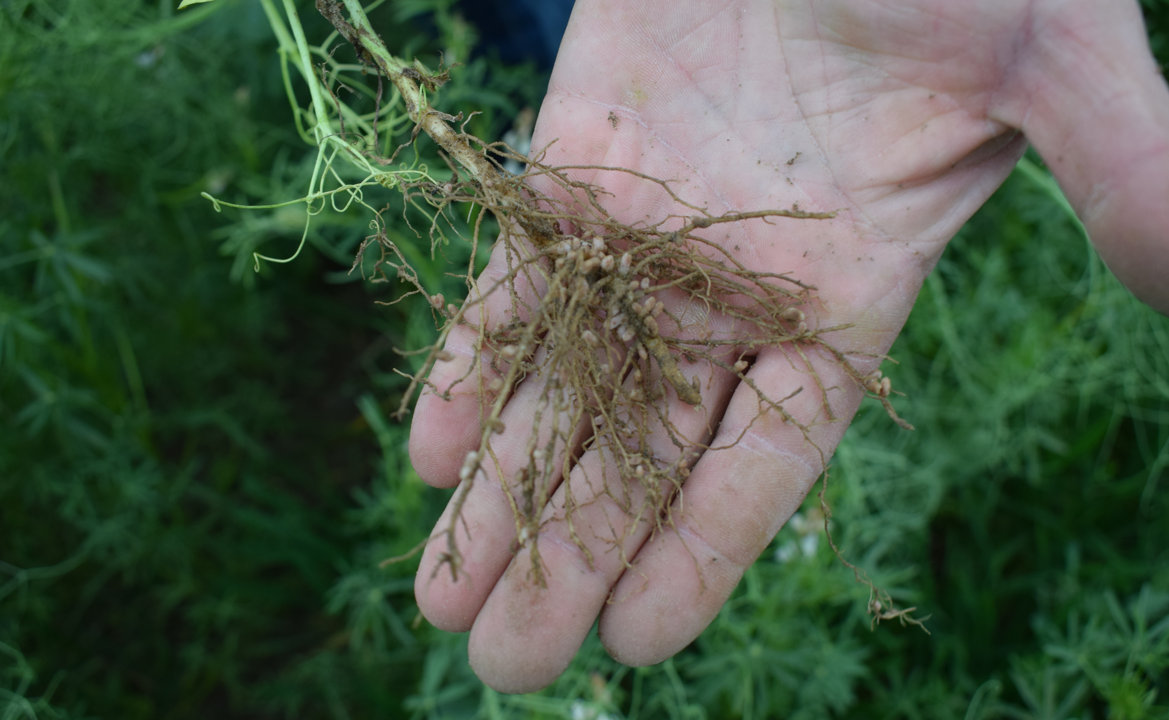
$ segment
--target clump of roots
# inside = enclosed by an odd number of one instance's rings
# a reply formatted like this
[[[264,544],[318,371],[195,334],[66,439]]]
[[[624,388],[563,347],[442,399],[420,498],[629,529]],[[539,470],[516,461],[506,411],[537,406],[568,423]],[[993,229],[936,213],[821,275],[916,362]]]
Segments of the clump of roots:
[[[602,475],[612,479],[602,492],[632,518],[668,526],[670,502],[688,476],[690,466],[702,453],[712,451],[704,437],[691,437],[674,427],[666,408],[672,401],[695,405],[703,402],[698,377],[687,377],[681,366],[707,364],[733,374],[757,393],[760,413],[773,413],[800,428],[807,439],[809,431],[784,409],[786,399],[764,395],[747,375],[754,352],[765,347],[787,345],[815,379],[808,352],[827,351],[856,383],[888,406],[889,379],[861,374],[846,355],[829,346],[824,336],[843,327],[814,327],[804,309],[815,305],[815,288],[789,275],[751,270],[699,232],[713,226],[793,218],[811,221],[833,217],[832,212],[809,212],[793,208],[713,215],[674,196],[666,182],[620,169],[660,188],[690,214],[668,217],[655,224],[631,225],[617,221],[604,209],[604,190],[573,180],[568,173],[580,168],[549,167],[536,160],[521,175],[505,177],[490,189],[472,179],[450,183],[439,192],[427,185],[411,190],[441,209],[452,203],[477,203],[497,215],[503,230],[496,252],[507,253],[506,271],[484,287],[467,278],[471,297],[459,308],[434,295],[431,304],[444,323],[438,341],[425,351],[425,359],[398,411],[404,414],[434,363],[445,360],[444,339],[457,327],[471,328],[477,337],[472,363],[460,379],[429,390],[446,397],[455,385],[479,387],[484,397],[479,445],[464,458],[461,497],[494,457],[493,438],[505,429],[502,415],[507,401],[525,379],[538,378],[543,389],[530,420],[525,465],[516,477],[497,471],[513,504],[519,546],[531,549],[533,577],[542,580],[536,541],[544,508],[583,450],[598,450],[610,465]],[[511,321],[493,328],[483,323],[482,304],[501,294],[508,299]],[[457,511],[447,529],[444,561],[456,577],[461,559]],[[677,452],[663,460],[650,449],[649,434],[664,430]],[[730,322],[736,333],[721,338],[706,326],[710,316]],[[382,237],[383,259],[401,269],[401,254]],[[482,156],[492,162],[511,155],[507,147],[482,147]],[[806,391],[818,393],[827,412],[829,389],[815,381]],[[534,178],[554,187],[554,194],[534,192]],[[571,524],[574,505],[570,497],[561,516]]]
[[[530,549],[535,581],[543,578],[536,540],[550,497],[584,451],[596,449],[605,462],[603,495],[615,502],[628,517],[660,527],[670,524],[669,508],[697,458],[712,449],[707,435],[692,437],[675,427],[666,408],[672,403],[701,404],[703,387],[682,368],[706,365],[732,374],[757,394],[760,415],[771,413],[798,428],[809,442],[810,429],[784,410],[786,398],[769,397],[747,376],[752,357],[761,348],[784,345],[813,381],[801,391],[820,395],[823,421],[832,421],[827,388],[818,381],[809,357],[827,353],[865,393],[878,398],[901,425],[888,400],[892,387],[878,374],[861,374],[849,356],[833,348],[824,337],[841,327],[817,327],[808,310],[816,306],[815,289],[790,275],[753,270],[701,233],[712,226],[770,222],[780,217],[814,221],[833,217],[833,212],[807,212],[797,207],[713,214],[678,197],[668,182],[621,168],[550,167],[538,159],[517,158],[507,147],[486,144],[462,131],[455,118],[427,108],[421,89],[434,89],[441,80],[395,62],[366,24],[346,21],[335,2],[318,0],[318,8],[358,50],[359,58],[398,88],[416,125],[440,146],[450,161],[453,178],[441,187],[432,182],[401,185],[410,202],[431,204],[439,216],[456,206],[477,205],[497,217],[501,233],[496,252],[506,254],[505,269],[485,285],[467,268],[468,299],[459,307],[424,288],[398,248],[381,232],[367,241],[380,247],[382,266],[429,298],[442,327],[401,403],[404,414],[435,363],[447,360],[443,343],[456,328],[471,329],[477,340],[464,375],[446,386],[427,389],[444,397],[455,388],[478,387],[482,396],[479,444],[464,458],[456,504],[497,460],[492,442],[504,429],[504,406],[525,380],[534,379],[541,390],[530,417],[523,466],[518,473],[496,472],[513,507],[518,547]],[[607,212],[604,189],[573,179],[583,171],[624,172],[668,195],[680,212],[651,223],[627,224]],[[445,533],[445,563],[457,578],[461,557],[458,506]],[[877,618],[906,618],[850,564],[874,593]],[[507,298],[508,322],[488,324],[484,304]],[[651,448],[650,434],[664,432],[676,451],[662,459]],[[504,158],[523,160],[528,168],[517,176],[502,169]],[[736,330],[720,334],[706,325],[713,316]],[[575,501],[568,497],[561,516],[571,527]]]

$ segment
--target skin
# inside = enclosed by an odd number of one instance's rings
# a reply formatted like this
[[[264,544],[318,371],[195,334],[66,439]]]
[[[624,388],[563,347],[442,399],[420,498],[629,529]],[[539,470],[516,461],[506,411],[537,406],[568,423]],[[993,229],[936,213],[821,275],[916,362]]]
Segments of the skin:
[[[679,195],[714,212],[780,207],[838,211],[834,220],[753,222],[707,233],[749,267],[790,273],[817,288],[817,301],[805,309],[813,326],[852,325],[828,338],[840,349],[880,355],[889,349],[947,241],[1002,182],[1029,141],[1049,165],[1107,264],[1137,296],[1164,313],[1169,307],[1169,94],[1148,50],[1137,4],[1126,0],[996,0],[977,6],[940,0],[729,0],[717,3],[677,0],[578,0],[539,116],[533,148],[551,144],[546,162],[627,167],[672,181]],[[675,400],[668,409],[672,423],[694,437],[739,444],[698,459],[673,510],[674,526],[654,535],[603,497],[575,518],[576,530],[594,555],[588,563],[555,512],[568,487],[581,499],[595,495],[581,467],[600,473],[600,458],[585,453],[548,508],[539,546],[548,574],[546,589],[531,582],[527,549],[513,557],[514,523],[494,470],[472,483],[463,512],[464,573],[455,581],[438,565],[444,541],[432,541],[423,553],[415,594],[424,617],[447,631],[469,631],[470,663],[486,684],[506,692],[529,692],[548,685],[568,666],[594,621],[612,657],[631,666],[657,663],[679,651],[705,630],[748,567],[800,504],[839,441],[862,396],[833,363],[814,352],[809,358],[829,391],[830,420],[815,393],[803,393],[784,405],[800,422],[816,423],[808,439],[772,414],[758,420],[754,396],[733,377],[700,363],[682,369],[702,381],[703,406],[694,408]],[[454,487],[466,452],[477,446],[479,398],[468,381],[448,401],[424,394],[414,416],[409,450],[418,474],[433,486]],[[613,191],[607,209],[626,223],[680,211],[660,192],[627,176],[593,171],[578,176]],[[497,446],[502,472],[517,470],[542,378],[529,378],[508,401]],[[748,376],[771,397],[783,397],[812,381],[783,348],[769,348],[756,355]],[[456,332],[446,346],[455,359],[437,365],[430,379],[443,388],[463,374],[474,336]],[[502,297],[486,306],[490,324],[506,322],[508,305]],[[664,458],[676,452],[659,431],[653,439]],[[713,332],[735,332],[721,317],[708,317]],[[498,258],[485,273],[499,273]]]

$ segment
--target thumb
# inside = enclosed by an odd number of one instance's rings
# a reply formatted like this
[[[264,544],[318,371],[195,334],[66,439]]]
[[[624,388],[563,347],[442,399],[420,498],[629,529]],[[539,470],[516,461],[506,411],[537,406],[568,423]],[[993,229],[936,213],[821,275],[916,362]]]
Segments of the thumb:
[[[1169,314],[1169,90],[1151,54],[1136,0],[1076,0],[1072,2],[1037,2],[1021,32],[1016,57],[1006,71],[1003,98],[995,112],[1000,120],[1022,129],[1054,174],[1107,265],[1134,294],[1162,313]]]

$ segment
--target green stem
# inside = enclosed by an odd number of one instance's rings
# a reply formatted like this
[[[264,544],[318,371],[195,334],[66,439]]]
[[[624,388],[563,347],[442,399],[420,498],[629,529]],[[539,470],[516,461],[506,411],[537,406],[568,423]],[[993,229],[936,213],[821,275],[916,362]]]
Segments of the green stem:
[[[313,135],[313,139],[318,146],[328,143],[342,148],[368,170],[368,165],[362,161],[363,157],[350,143],[340,136],[329,119],[327,100],[322,91],[321,80],[315,72],[306,36],[292,0],[283,0],[287,26],[282,20],[271,0],[261,0],[262,6],[279,44],[281,52],[295,58],[297,67],[310,92],[314,124],[310,129]],[[348,106],[341,104],[340,109],[347,121],[359,126],[365,131],[371,130]]]
[[[316,123],[314,131],[318,144],[323,143],[332,135],[324,101],[319,88],[319,83],[315,81],[315,73],[308,50],[308,44],[294,4],[292,0],[283,0],[284,8],[294,40],[300,63],[300,69],[309,86]]]

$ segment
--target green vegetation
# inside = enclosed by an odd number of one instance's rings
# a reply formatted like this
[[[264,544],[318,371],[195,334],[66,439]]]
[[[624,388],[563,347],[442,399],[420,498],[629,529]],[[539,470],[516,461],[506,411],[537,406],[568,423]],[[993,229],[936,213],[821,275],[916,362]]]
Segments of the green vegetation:
[[[464,640],[417,623],[410,563],[379,567],[380,560],[406,552],[428,532],[446,497],[414,479],[405,452],[406,428],[389,419],[405,386],[396,347],[421,347],[434,333],[428,311],[412,299],[391,306],[398,284],[366,282],[349,271],[368,219],[357,212],[322,212],[297,262],[252,270],[252,252],[288,256],[300,241],[305,216],[295,208],[215,214],[200,192],[238,203],[298,198],[308,186],[314,158],[293,125],[272,33],[258,3],[221,1],[174,13],[174,3],[101,0],[15,0],[0,7],[0,654],[0,718],[406,717],[421,718],[1169,718],[1169,321],[1133,301],[1097,260],[1036,159],[1029,159],[954,242],[923,292],[889,370],[915,432],[895,428],[876,404],[864,409],[836,456],[829,486],[837,541],[899,601],[929,615],[930,636],[890,621],[870,631],[866,592],[823,543],[814,497],[755,566],[711,629],[681,655],[658,667],[629,670],[609,661],[593,637],[561,681],[537,696],[505,697],[483,688],[466,666]],[[389,3],[375,19],[382,32],[435,67],[439,49],[465,61],[441,92],[443,107],[474,108],[477,135],[501,136],[521,108],[536,104],[543,81],[531,70],[470,58],[476,34],[441,0]],[[1169,2],[1145,2],[1158,57],[1169,58]],[[426,143],[408,162],[442,167]],[[307,31],[323,38],[329,26],[315,17]],[[406,223],[386,230],[414,237]]]

